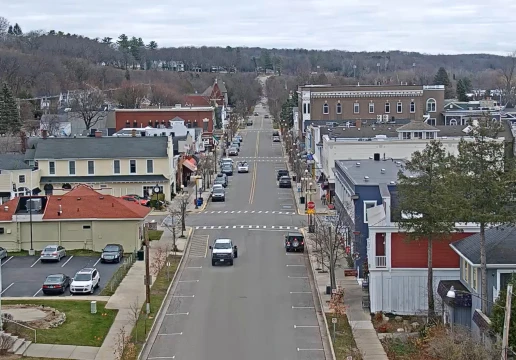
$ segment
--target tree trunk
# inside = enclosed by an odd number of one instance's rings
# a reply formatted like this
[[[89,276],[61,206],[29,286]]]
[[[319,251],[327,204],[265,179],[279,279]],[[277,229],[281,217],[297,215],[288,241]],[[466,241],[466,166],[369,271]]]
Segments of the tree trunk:
[[[428,318],[435,316],[435,308],[433,280],[433,261],[432,263],[433,258],[432,253],[433,245],[431,235],[428,238],[428,251],[427,256],[428,270],[427,281],[428,303]]]
[[[487,314],[488,299],[487,298],[487,278],[486,259],[485,236],[485,230],[486,224],[481,222],[480,227],[480,251],[481,273],[481,301],[482,299],[481,305],[481,309],[484,314]]]

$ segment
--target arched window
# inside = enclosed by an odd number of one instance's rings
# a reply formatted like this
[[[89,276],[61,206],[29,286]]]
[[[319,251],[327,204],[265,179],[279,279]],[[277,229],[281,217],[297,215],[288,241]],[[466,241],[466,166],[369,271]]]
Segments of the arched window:
[[[436,112],[436,100],[432,98],[431,98],[427,100],[426,105],[426,111],[429,112]]]
[[[67,183],[65,183],[62,185],[62,189],[65,190],[71,190],[72,188],[71,184]]]
[[[337,114],[341,114],[342,112],[342,104],[338,103],[336,106],[336,112]]]
[[[323,114],[329,114],[329,106],[328,104],[324,104],[323,107]]]
[[[449,123],[450,127],[452,125],[457,125],[457,120],[455,119],[451,119]]]

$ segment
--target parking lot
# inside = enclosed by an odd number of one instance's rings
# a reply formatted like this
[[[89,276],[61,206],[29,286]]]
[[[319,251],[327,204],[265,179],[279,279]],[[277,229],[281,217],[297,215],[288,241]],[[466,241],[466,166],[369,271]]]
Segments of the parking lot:
[[[100,274],[100,286],[95,291],[95,295],[99,294],[109,281],[123,261],[119,264],[102,264],[99,257],[77,256],[67,256],[59,262],[49,262],[41,263],[38,256],[9,256],[2,260],[2,286],[1,297],[38,297],[45,296],[41,290],[42,284],[48,275],[62,273],[72,277],[82,268],[93,267],[97,268]],[[62,296],[71,296],[68,288]]]

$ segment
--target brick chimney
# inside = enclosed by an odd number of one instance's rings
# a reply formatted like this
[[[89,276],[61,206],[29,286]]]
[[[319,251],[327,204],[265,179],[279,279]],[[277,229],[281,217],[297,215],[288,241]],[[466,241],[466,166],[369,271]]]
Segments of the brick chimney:
[[[95,131],[95,137],[97,138],[101,138],[102,136],[102,131],[97,131],[99,130]]]

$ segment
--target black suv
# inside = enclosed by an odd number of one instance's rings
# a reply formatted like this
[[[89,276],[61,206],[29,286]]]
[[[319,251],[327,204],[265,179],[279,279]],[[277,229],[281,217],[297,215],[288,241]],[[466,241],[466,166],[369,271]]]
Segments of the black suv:
[[[291,178],[288,176],[282,176],[279,180],[279,188],[291,188]]]
[[[296,251],[294,252],[301,251],[299,252],[304,252],[304,237],[301,233],[297,232],[289,232],[285,237],[285,247],[287,252]]]
[[[123,257],[124,251],[122,245],[118,244],[107,244],[102,251],[101,258],[101,263],[114,262],[119,263]]]
[[[289,176],[289,174],[288,170],[278,170],[277,173],[277,181],[279,181],[281,177],[285,176]]]

